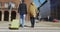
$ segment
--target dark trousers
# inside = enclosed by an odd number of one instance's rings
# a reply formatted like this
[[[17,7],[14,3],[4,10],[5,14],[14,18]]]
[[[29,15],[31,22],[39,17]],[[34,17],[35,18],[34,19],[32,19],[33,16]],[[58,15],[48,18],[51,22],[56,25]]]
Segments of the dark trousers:
[[[34,17],[30,17],[31,25],[31,27],[34,27],[35,22],[35,18]]]

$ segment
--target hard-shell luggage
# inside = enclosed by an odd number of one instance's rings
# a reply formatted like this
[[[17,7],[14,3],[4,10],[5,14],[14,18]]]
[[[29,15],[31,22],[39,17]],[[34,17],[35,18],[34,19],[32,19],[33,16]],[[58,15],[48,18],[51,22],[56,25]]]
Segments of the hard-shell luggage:
[[[11,23],[9,27],[11,29],[19,29],[20,22],[19,21],[19,20],[14,19]]]

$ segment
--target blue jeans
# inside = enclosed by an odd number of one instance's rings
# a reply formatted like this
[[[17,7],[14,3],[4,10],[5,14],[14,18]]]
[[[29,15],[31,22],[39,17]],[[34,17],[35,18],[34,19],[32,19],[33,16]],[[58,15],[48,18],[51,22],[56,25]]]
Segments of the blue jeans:
[[[24,26],[25,16],[24,15],[20,15],[20,23],[22,26],[23,28]]]

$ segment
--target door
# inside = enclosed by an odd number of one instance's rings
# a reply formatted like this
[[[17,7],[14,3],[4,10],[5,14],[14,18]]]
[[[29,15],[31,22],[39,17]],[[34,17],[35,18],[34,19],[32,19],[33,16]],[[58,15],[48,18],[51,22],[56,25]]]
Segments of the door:
[[[14,19],[16,19],[16,13],[17,12],[13,11],[11,13],[11,21]]]
[[[4,21],[9,21],[9,13],[10,12],[6,11],[4,13]]]

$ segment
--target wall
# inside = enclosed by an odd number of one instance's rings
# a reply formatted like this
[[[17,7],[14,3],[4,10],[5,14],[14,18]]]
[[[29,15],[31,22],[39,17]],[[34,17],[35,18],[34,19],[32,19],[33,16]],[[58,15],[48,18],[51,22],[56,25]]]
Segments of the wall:
[[[60,19],[60,0],[51,0],[51,15],[53,18]]]
[[[4,21],[4,15],[5,17],[4,12],[5,11],[7,11],[9,14],[9,16],[11,15],[9,10],[7,9],[9,8],[5,8],[4,5],[6,2],[9,3],[11,1],[15,3],[16,6],[13,10],[12,8],[12,12],[15,11],[16,13],[16,19],[19,19],[18,7],[20,2],[20,0],[0,0],[0,1],[2,4],[2,6],[0,10],[2,13],[1,21]],[[25,0],[26,5],[27,3],[27,9],[29,7],[29,3],[30,4],[32,0]],[[29,15],[27,13],[26,20],[29,20]],[[10,19],[11,17],[8,18]],[[27,10],[28,12],[28,9]],[[9,20],[9,21],[10,21],[10,20]]]
[[[45,17],[50,16],[50,0],[46,0],[48,1],[40,8],[40,14],[42,18],[47,18]]]

